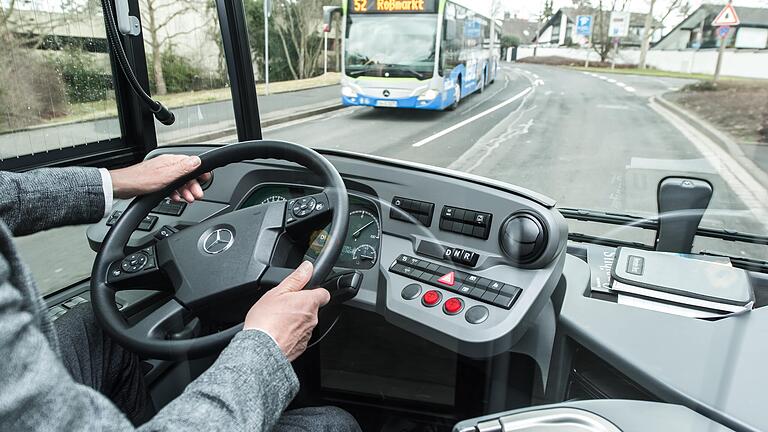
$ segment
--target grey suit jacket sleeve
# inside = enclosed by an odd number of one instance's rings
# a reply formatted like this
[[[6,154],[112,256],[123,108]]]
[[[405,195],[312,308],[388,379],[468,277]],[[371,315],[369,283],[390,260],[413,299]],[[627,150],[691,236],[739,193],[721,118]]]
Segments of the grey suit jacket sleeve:
[[[29,234],[61,226],[82,224],[96,222],[103,217],[105,209],[104,194],[101,176],[96,168],[52,168],[32,171],[25,173],[15,173],[0,171],[0,217],[16,236]]]
[[[74,382],[37,324],[38,317],[28,311],[28,306],[20,290],[14,286],[16,278],[10,275],[8,262],[0,254],[0,364],[0,430],[5,431],[131,431],[136,430],[128,419],[104,396],[97,391]],[[183,430],[267,432],[275,425],[283,411],[298,390],[298,381],[289,363],[269,336],[259,331],[250,330],[239,333],[211,367],[197,379],[175,400],[163,409],[149,422],[139,429],[146,431],[179,431]]]

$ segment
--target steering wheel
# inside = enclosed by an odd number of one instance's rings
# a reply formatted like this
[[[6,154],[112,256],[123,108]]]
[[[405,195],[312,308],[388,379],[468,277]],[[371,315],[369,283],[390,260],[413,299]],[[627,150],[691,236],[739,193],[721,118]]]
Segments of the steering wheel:
[[[216,305],[223,303],[249,306],[262,294],[282,281],[303,257],[309,243],[295,240],[326,225],[330,219],[331,229],[324,247],[314,263],[314,273],[308,287],[315,287],[327,278],[341,251],[348,226],[348,195],[343,180],[334,166],[318,153],[304,146],[287,142],[266,140],[246,142],[224,146],[201,154],[201,165],[198,170],[155,193],[134,199],[106,236],[93,266],[91,284],[91,298],[96,319],[105,331],[124,347],[151,358],[168,359],[198,358],[221,350],[243,326],[238,324],[208,335],[196,336],[194,331],[178,331],[179,322],[189,323],[191,317],[202,317],[234,315],[231,310],[216,310]],[[129,239],[141,222],[160,202],[185,183],[215,169],[234,163],[254,159],[280,159],[301,165],[319,177],[323,187],[321,192],[287,201],[267,203],[219,215],[177,232],[139,250],[126,252]],[[117,308],[114,296],[118,290],[133,289],[147,281],[153,281],[149,285],[166,290],[172,298],[135,323],[128,323]],[[241,322],[244,315],[227,317],[230,323]]]

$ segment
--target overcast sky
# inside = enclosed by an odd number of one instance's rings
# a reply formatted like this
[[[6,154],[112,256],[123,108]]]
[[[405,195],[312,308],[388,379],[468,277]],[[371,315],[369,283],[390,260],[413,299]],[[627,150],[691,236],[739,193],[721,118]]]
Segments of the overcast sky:
[[[545,0],[499,0],[501,4],[501,8],[514,14],[521,18],[534,19],[540,14],[543,9]],[[768,7],[768,0],[734,0],[734,6]],[[629,0],[630,10],[638,12],[648,11],[647,10],[649,4],[648,0]],[[483,4],[484,12],[488,14],[491,8],[492,0],[456,0],[463,4]],[[711,0],[688,0],[691,5],[691,10],[693,10],[703,3],[726,4],[724,0],[719,1]],[[554,10],[564,7],[573,5],[571,0],[554,0]],[[655,9],[662,12],[673,0],[658,0]],[[683,17],[678,17],[670,16],[665,25],[669,28],[677,23]],[[604,4],[609,3],[611,0],[604,0]],[[595,5],[597,0],[592,0]]]

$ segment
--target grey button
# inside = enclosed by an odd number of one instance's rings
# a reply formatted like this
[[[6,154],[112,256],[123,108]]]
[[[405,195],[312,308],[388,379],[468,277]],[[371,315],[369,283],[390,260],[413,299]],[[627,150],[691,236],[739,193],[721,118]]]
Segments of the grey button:
[[[415,299],[420,296],[422,288],[419,284],[409,284],[402,290],[401,295],[403,299],[407,300],[411,300]]]
[[[485,306],[477,305],[468,309],[465,315],[466,321],[472,324],[479,324],[485,321],[489,316],[489,310]]]

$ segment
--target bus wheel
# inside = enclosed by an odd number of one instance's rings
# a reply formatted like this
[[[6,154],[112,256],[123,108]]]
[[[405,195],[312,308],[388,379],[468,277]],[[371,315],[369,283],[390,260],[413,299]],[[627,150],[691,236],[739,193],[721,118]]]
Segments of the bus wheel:
[[[458,106],[460,102],[461,98],[461,86],[459,81],[457,81],[454,86],[454,89],[455,99],[453,103],[448,109],[450,111],[454,111]]]
[[[481,95],[485,90],[486,82],[486,76],[485,72],[484,72],[481,78],[480,86],[478,91]]]

